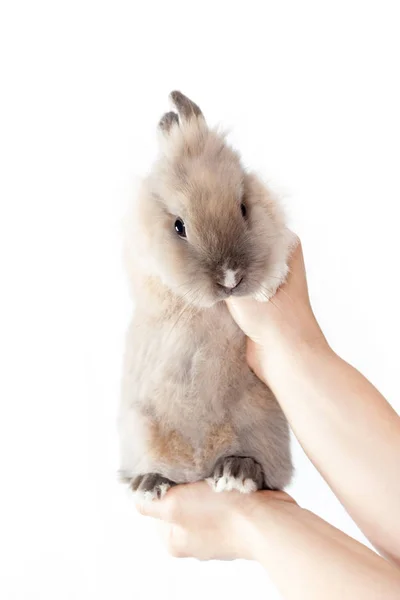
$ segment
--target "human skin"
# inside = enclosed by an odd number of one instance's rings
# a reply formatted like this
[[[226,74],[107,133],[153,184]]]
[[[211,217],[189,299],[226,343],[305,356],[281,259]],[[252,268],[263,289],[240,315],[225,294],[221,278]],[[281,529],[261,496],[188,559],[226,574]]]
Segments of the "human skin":
[[[380,552],[400,565],[400,418],[385,399],[366,378],[340,358],[329,346],[313,314],[309,300],[302,249],[299,243],[292,258],[290,276],[287,283],[279,290],[271,303],[264,305],[245,299],[230,302],[231,313],[248,337],[248,362],[259,377],[267,382],[276,395],[297,438],[308,456],[365,535]]]
[[[242,558],[258,560],[265,568],[286,599],[315,598],[398,598],[400,594],[400,571],[393,565],[400,564],[400,419],[384,398],[361,374],[335,354],[328,344],[313,314],[309,299],[302,251],[300,243],[292,255],[290,277],[269,303],[259,303],[250,299],[231,299],[228,303],[232,315],[248,337],[248,362],[252,369],[274,392],[304,450],[363,532],[388,560],[384,559],[295,503],[288,495],[281,492],[259,492],[247,495],[231,492],[216,495],[204,482],[172,488],[163,500],[140,505],[139,509],[143,514],[160,519],[170,552],[175,555],[225,559]]]
[[[291,497],[282,492],[261,492],[245,495],[235,491],[216,493],[204,482],[173,487],[162,500],[140,503],[137,508],[143,514],[160,520],[160,532],[171,555],[178,557],[195,557],[201,560],[218,559],[229,560],[240,558],[258,561],[267,571],[284,598],[291,600],[353,600],[358,597],[367,600],[394,600],[400,597],[400,572],[387,561],[310,512],[298,506]]]

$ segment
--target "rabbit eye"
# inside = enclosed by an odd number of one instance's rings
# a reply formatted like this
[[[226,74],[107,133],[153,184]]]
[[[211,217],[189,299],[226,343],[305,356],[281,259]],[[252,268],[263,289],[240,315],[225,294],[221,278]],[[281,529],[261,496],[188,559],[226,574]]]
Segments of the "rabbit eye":
[[[182,219],[178,218],[177,218],[175,222],[175,230],[177,234],[181,237],[186,238],[186,230],[185,225]]]
[[[240,205],[242,216],[245,218],[247,214],[247,212],[246,205],[243,203],[241,203],[241,207]]]

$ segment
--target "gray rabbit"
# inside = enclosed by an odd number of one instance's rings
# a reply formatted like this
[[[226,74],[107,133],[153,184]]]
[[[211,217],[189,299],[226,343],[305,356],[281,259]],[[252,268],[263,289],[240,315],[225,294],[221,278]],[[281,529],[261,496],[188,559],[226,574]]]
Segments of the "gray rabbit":
[[[273,394],[250,370],[245,361],[246,340],[227,310],[225,300],[230,296],[251,296],[260,301],[268,301],[288,274],[287,259],[293,238],[285,223],[283,212],[277,201],[256,176],[245,171],[237,152],[228,146],[222,134],[209,128],[199,107],[180,92],[172,92],[171,99],[177,111],[165,113],[159,124],[160,155],[142,185],[127,222],[126,241],[127,266],[135,301],[134,316],[127,335],[119,423],[122,478],[146,499],[161,498],[172,485],[206,479],[216,492],[233,489],[248,493],[259,489],[281,489],[289,483],[292,472],[288,424]]]

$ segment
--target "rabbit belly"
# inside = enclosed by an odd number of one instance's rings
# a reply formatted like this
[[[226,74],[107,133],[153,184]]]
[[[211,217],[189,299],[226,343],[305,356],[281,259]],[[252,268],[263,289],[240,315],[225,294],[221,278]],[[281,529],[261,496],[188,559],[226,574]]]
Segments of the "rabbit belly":
[[[221,457],[234,455],[252,457],[262,465],[268,487],[282,488],[290,479],[291,467],[287,423],[272,393],[247,367],[245,359],[245,339],[227,312],[220,311],[207,322],[194,320],[190,329],[176,327],[171,336],[171,327],[163,325],[155,332],[154,327],[150,330],[141,318],[140,327],[134,322],[128,340],[125,362],[122,400],[119,424],[121,448],[121,474],[127,479],[147,473],[158,473],[177,483],[196,481],[210,476],[216,463]]]
[[[192,423],[181,422],[177,428],[132,408],[121,416],[121,471],[124,478],[131,479],[141,474],[158,473],[177,483],[192,482],[207,478],[212,474],[215,465],[220,458],[234,455],[253,458],[261,465],[264,475],[265,486],[271,489],[283,489],[290,481],[292,473],[289,432],[287,422],[275,400],[267,395],[269,391],[265,386],[257,386],[253,384],[237,403],[233,400],[233,408],[227,411],[222,421],[214,423],[210,420],[198,422],[195,432]]]
[[[196,435],[187,435],[184,422],[176,429],[148,416],[131,411],[123,417],[121,432],[121,474],[124,478],[131,479],[140,474],[153,473],[158,473],[177,483],[192,482],[206,478],[210,475],[218,458],[238,453],[240,447],[239,438],[231,423],[227,422],[214,425],[205,425],[199,424]]]

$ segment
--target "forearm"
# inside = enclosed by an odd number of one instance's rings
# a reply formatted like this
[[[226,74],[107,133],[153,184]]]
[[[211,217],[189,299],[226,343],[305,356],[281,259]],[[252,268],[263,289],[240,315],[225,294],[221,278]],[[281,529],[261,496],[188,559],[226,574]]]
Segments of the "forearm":
[[[263,565],[278,588],[287,600],[337,600],[360,598],[364,600],[376,600],[382,598],[386,600],[394,600],[400,596],[400,573],[382,558],[311,513],[292,503],[263,499],[260,493],[260,498],[251,514],[242,518],[239,533],[245,539],[251,557]]]
[[[282,358],[270,352],[265,362],[266,379],[276,395],[297,437],[310,458],[357,523],[374,545],[394,560],[400,561],[400,419],[379,392],[358,372],[342,360],[324,343],[315,348],[312,344],[286,345],[282,352]]]

